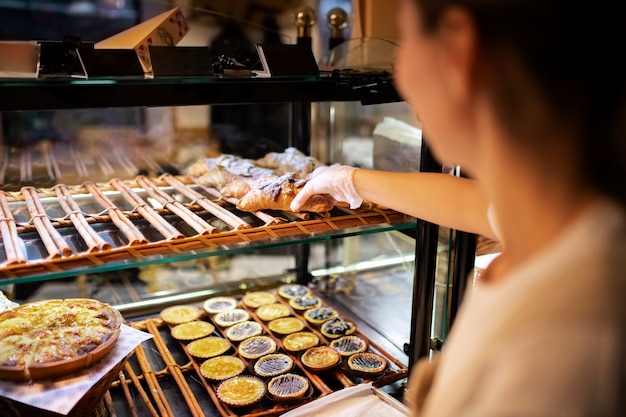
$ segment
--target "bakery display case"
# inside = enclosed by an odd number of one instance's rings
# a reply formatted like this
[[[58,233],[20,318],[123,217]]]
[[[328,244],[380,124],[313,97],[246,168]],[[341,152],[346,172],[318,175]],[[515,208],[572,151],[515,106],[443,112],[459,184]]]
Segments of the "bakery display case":
[[[154,415],[259,416],[279,415],[304,403],[356,385],[371,384],[399,398],[412,363],[441,345],[453,311],[455,281],[472,267],[457,248],[458,235],[392,210],[367,203],[355,210],[340,203],[321,213],[298,213],[269,209],[241,211],[236,200],[187,173],[193,162],[229,153],[256,160],[269,152],[284,153],[296,150],[325,164],[342,163],[377,169],[441,170],[419,138],[419,130],[393,86],[389,72],[330,71],[316,76],[258,78],[245,71],[201,77],[0,79],[0,108],[2,147],[0,167],[0,290],[19,303],[58,298],[92,298],[111,305],[121,312],[128,326],[152,335],[132,352],[102,398],[109,415]],[[219,354],[193,351],[190,338],[175,335],[174,328],[182,323],[164,313],[184,307],[197,312],[193,320],[225,345]],[[221,377],[209,373],[207,359],[228,356],[240,370],[231,375],[252,391],[258,386],[258,396],[240,404],[224,395]],[[245,356],[244,342],[231,333],[243,331],[245,337],[264,337],[274,355],[271,369],[281,362],[291,376],[259,370],[256,356]],[[268,296],[299,328],[282,332],[247,298],[252,294]],[[321,315],[336,313],[331,330],[312,319],[283,292],[289,287],[305,289]],[[221,297],[230,301],[245,317],[245,329],[231,330],[206,303]],[[320,351],[309,354],[329,361],[317,365],[284,340],[294,332],[315,339]],[[343,348],[360,350],[331,361],[339,338]],[[258,129],[256,138],[237,129],[248,123]],[[253,124],[261,113],[276,130],[262,130],[265,124]],[[198,115],[209,122],[199,125],[189,121]]]

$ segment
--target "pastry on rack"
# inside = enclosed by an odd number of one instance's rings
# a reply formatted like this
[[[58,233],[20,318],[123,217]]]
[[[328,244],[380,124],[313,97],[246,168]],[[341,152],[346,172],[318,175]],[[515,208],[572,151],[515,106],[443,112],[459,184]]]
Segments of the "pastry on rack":
[[[237,301],[235,298],[226,296],[218,296],[207,299],[203,304],[203,307],[206,312],[210,314],[216,314],[225,311],[231,310],[237,308]]]
[[[276,353],[270,354],[261,357],[254,363],[254,372],[261,377],[273,377],[289,371],[293,368],[294,362],[292,358],[282,353]]]
[[[325,322],[333,318],[338,316],[337,310],[332,307],[328,306],[321,306],[306,310],[303,315],[306,321],[317,327],[318,327]]]
[[[171,330],[171,334],[173,338],[182,341],[188,341],[197,339],[208,336],[216,329],[212,324],[202,320],[196,320],[194,321],[188,322],[176,325]]]
[[[264,383],[259,378],[251,376],[237,376],[221,382],[216,391],[217,396],[220,401],[232,407],[243,407],[252,405],[259,401],[264,396],[266,391]]]
[[[244,322],[237,323],[227,328],[225,334],[228,339],[234,342],[239,342],[247,338],[254,336],[260,335],[263,330],[262,326],[258,322],[252,321],[242,321]]]
[[[245,363],[238,357],[227,355],[223,355],[208,359],[201,364],[200,368],[200,372],[205,378],[216,381],[221,381],[240,375],[245,369]]]
[[[289,304],[294,310],[299,311],[303,311],[319,307],[322,305],[322,301],[317,297],[310,295],[304,295],[306,296],[296,297],[289,300]]]
[[[358,376],[365,378],[375,378],[380,376],[387,369],[387,361],[380,355],[369,352],[365,352],[361,353],[352,354],[348,359],[347,365],[350,371]]]
[[[252,308],[256,308],[260,307],[264,305],[271,304],[276,302],[276,297],[271,293],[267,291],[253,291],[245,294],[242,301],[246,306]]]
[[[356,330],[356,325],[349,321],[344,320],[338,316],[327,321],[322,324],[320,330],[323,335],[331,339],[334,339],[354,333]]]
[[[283,317],[270,321],[268,324],[269,329],[273,332],[279,336],[283,336],[292,333],[298,332],[304,329],[305,325],[302,320],[294,317]]]
[[[308,379],[299,375],[291,373],[273,377],[268,383],[268,391],[275,401],[287,401],[300,400],[306,395],[309,390],[310,386]]]
[[[270,321],[278,318],[285,317],[289,316],[291,313],[290,309],[285,305],[281,303],[274,303],[261,306],[256,310],[256,314],[258,318],[264,321]]]
[[[215,315],[213,319],[218,326],[223,327],[228,327],[237,323],[246,321],[250,319],[250,315],[245,309],[236,308],[235,309],[223,311]]]
[[[342,356],[347,357],[352,355],[356,353],[361,353],[367,350],[367,342],[363,339],[357,336],[351,335],[347,335],[334,340],[330,342],[330,347],[334,349]]]
[[[186,345],[187,352],[191,355],[197,358],[209,358],[221,355],[230,349],[230,345],[224,338],[213,336],[210,336],[192,341]]]
[[[328,370],[341,362],[341,357],[337,351],[327,346],[322,345],[307,349],[302,355],[300,359],[303,365],[312,372],[320,372]]]
[[[299,284],[283,284],[278,289],[278,294],[282,297],[287,299],[291,299],[296,297],[300,297],[311,294],[311,292],[309,288],[303,285]]]
[[[162,310],[160,314],[160,318],[166,323],[171,325],[175,325],[184,323],[196,320],[201,316],[202,312],[199,308],[193,306],[187,305],[176,305],[174,306],[168,307]]]
[[[319,345],[319,337],[315,334],[311,332],[307,331],[302,331],[289,334],[285,336],[282,342],[284,349],[288,351],[293,353],[300,352],[315,346]]]
[[[239,344],[238,351],[243,358],[250,360],[254,360],[264,355],[275,352],[277,348],[276,342],[271,337],[262,335],[260,336],[254,336],[246,339]]]
[[[293,147],[288,147],[282,152],[270,152],[255,162],[257,166],[273,169],[276,174],[281,175],[287,173],[293,173],[300,178],[304,178],[318,167],[322,165],[318,160],[305,154]]]

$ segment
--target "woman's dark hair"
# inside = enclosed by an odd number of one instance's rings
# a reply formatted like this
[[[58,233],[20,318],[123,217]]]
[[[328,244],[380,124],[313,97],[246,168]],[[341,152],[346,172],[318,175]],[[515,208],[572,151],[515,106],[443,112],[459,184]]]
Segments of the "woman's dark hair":
[[[452,6],[463,8],[473,19],[479,39],[479,58],[488,72],[489,87],[499,115],[511,132],[522,132],[521,137],[537,137],[531,146],[543,146],[551,132],[567,132],[568,142],[559,145],[569,147],[580,157],[584,176],[594,188],[626,206],[626,65],[624,58],[626,38],[626,0],[598,0],[591,2],[564,0],[415,0],[420,8],[424,31],[431,31],[436,28],[443,11]],[[533,95],[541,99],[537,107],[537,101],[527,99]]]

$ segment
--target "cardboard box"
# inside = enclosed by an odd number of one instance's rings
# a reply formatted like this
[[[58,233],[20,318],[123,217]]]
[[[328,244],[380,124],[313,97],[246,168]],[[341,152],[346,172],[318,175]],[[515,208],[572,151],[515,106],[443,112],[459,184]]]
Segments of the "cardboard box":
[[[37,42],[32,41],[0,41],[0,78],[35,78],[37,75],[37,68],[39,49]]]
[[[179,7],[167,11],[124,31],[110,37],[95,44],[95,49],[134,49],[144,70],[145,76],[152,77],[152,66],[149,53],[149,46],[175,46],[189,32],[189,26]]]

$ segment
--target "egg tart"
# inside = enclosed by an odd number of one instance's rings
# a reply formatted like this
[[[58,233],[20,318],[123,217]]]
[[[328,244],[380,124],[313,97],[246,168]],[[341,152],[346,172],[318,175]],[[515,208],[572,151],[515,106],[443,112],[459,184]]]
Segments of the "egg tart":
[[[208,322],[200,320],[193,321],[175,325],[171,330],[171,334],[174,339],[182,341],[187,341],[197,339],[208,336],[215,330],[215,326]]]
[[[272,293],[265,291],[255,291],[253,292],[249,292],[243,297],[242,302],[247,306],[251,308],[257,308],[264,305],[276,303],[276,297]]]
[[[347,367],[352,373],[365,379],[370,378],[375,378],[381,375],[387,367],[387,361],[380,355],[368,352],[364,352],[362,353],[356,353],[348,358]]]
[[[218,399],[225,404],[232,407],[243,407],[252,405],[260,400],[264,396],[266,391],[264,383],[259,378],[251,376],[236,376],[220,383],[216,392]]]
[[[346,357],[358,353],[364,352],[367,348],[367,342],[358,336],[350,335],[348,336],[344,336],[334,340],[330,342],[330,347],[336,350],[340,355]]]
[[[291,313],[290,309],[285,305],[281,303],[274,303],[261,306],[256,310],[256,313],[259,318],[264,321],[268,321],[280,318],[289,316]]]
[[[302,355],[300,359],[303,365],[312,372],[318,372],[325,371],[335,366],[340,362],[341,358],[338,352],[327,346],[317,346],[306,350]]]
[[[203,307],[206,312],[210,314],[216,314],[225,311],[231,310],[237,308],[237,301],[234,297],[221,296],[213,297],[208,299],[203,303]]]
[[[326,321],[330,319],[338,316],[337,311],[332,307],[319,306],[321,307],[318,307],[306,310],[303,315],[306,321],[317,327],[318,327]]]
[[[341,318],[337,316],[323,323],[320,328],[321,333],[325,336],[331,339],[335,339],[344,336],[349,335],[355,332],[356,328],[355,324],[349,321],[346,321]]]
[[[243,322],[237,323],[227,328],[225,334],[228,339],[234,342],[239,342],[249,337],[256,336],[261,334],[263,330],[262,325],[254,321],[245,321]]]
[[[289,373],[272,378],[268,383],[267,389],[270,395],[277,401],[287,401],[300,400],[306,395],[310,388],[310,384],[307,378],[293,373]]]
[[[200,372],[205,378],[216,381],[221,381],[240,375],[245,369],[245,363],[238,357],[226,355],[222,355],[208,359],[201,364],[200,368]]]
[[[166,323],[171,325],[175,325],[184,323],[196,320],[201,316],[202,312],[199,308],[193,306],[187,305],[177,305],[166,308],[160,312],[160,318]]]
[[[238,349],[239,354],[244,358],[249,360],[253,360],[267,354],[275,352],[277,348],[276,342],[270,336],[254,336],[244,340],[239,344]]]
[[[265,377],[273,377],[289,371],[294,366],[294,362],[292,358],[282,353],[274,353],[276,354],[271,354],[260,357],[254,364],[254,371],[258,376]]]
[[[299,297],[295,297],[289,300],[289,304],[294,310],[299,311],[304,311],[310,309],[319,307],[322,305],[322,301],[317,297],[310,295],[306,295]]]
[[[215,323],[221,327],[226,327],[242,322],[246,321],[250,319],[250,314],[246,310],[238,308],[233,309],[225,311],[219,313],[214,316]]]
[[[212,336],[206,337],[189,342],[186,346],[187,352],[191,355],[198,358],[209,358],[221,355],[227,351],[230,347],[229,342],[220,337]]]
[[[297,332],[302,330],[305,326],[303,321],[297,318],[293,317],[285,317],[270,321],[268,324],[269,329],[276,334],[281,336]]]
[[[287,299],[291,299],[296,297],[300,297],[311,294],[311,292],[309,288],[303,285],[297,284],[286,284],[278,287],[278,294],[282,297]]]
[[[315,334],[311,332],[306,331],[302,331],[289,334],[283,338],[282,343],[284,349],[290,352],[300,352],[315,346],[319,345],[319,337]]]

